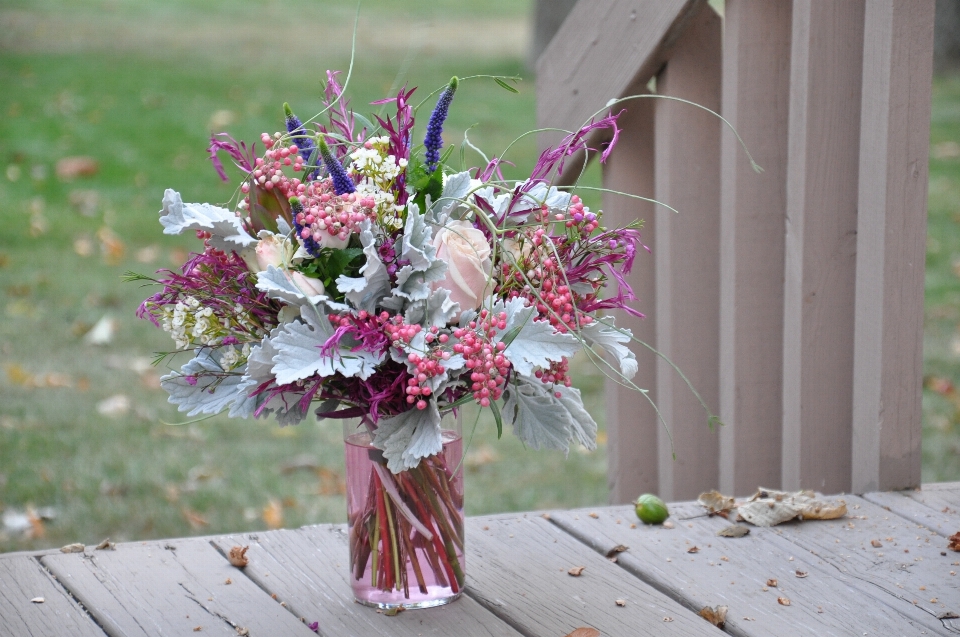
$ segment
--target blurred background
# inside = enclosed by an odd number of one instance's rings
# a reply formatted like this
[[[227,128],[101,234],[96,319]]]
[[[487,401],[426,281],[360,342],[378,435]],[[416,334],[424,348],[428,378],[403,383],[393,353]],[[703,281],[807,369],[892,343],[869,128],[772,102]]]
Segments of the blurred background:
[[[0,356],[0,552],[60,545],[215,533],[344,521],[342,434],[337,423],[308,423],[282,429],[272,422],[213,419],[184,425],[159,386],[165,367],[152,367],[153,353],[173,346],[166,334],[134,316],[137,305],[152,291],[119,280],[128,269],[144,273],[179,266],[199,244],[194,238],[162,236],[157,214],[165,187],[179,190],[186,201],[226,203],[240,183],[219,181],[204,152],[211,133],[225,131],[250,143],[281,128],[284,100],[304,119],[317,112],[326,69],[348,70],[356,4],[331,0],[3,0],[0,4]],[[535,127],[532,60],[571,2],[564,0],[369,0],[362,5],[348,94],[359,113],[376,112],[370,101],[395,94],[402,84],[420,87],[414,96],[425,96],[455,75],[520,75],[519,94],[508,93],[488,79],[463,82],[446,127],[446,143],[459,144],[468,128],[471,142],[497,156],[517,137]],[[960,41],[939,28],[932,120],[925,344],[924,481],[960,480],[960,257]],[[492,421],[466,413],[468,514],[604,504],[607,496],[602,375],[578,360],[574,377],[601,428],[598,452],[528,452],[509,434],[498,440]],[[537,158],[532,135],[511,147],[507,177],[521,178]],[[960,35],[960,12],[950,0],[937,18]],[[467,151],[468,166],[482,162]],[[587,179],[600,182],[594,166]]]

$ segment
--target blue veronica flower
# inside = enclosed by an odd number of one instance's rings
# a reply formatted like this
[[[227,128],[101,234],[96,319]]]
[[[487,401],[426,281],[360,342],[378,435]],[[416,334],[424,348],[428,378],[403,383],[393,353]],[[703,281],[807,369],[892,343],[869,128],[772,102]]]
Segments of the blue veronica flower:
[[[341,195],[355,192],[355,186],[353,181],[347,174],[344,168],[337,158],[333,156],[324,140],[320,138],[320,154],[324,164],[329,172],[333,182],[334,189],[337,195]]]
[[[436,171],[440,158],[440,150],[443,146],[442,133],[444,121],[447,117],[450,105],[458,86],[458,77],[453,77],[448,86],[441,94],[435,107],[430,117],[424,141],[426,167],[429,172]]]

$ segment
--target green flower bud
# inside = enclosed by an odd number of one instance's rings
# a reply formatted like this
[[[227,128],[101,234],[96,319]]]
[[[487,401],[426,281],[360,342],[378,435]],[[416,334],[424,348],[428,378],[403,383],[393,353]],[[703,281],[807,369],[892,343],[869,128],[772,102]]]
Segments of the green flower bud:
[[[670,515],[666,504],[659,498],[652,494],[644,494],[639,497],[635,503],[636,514],[641,521],[646,524],[662,524]]]

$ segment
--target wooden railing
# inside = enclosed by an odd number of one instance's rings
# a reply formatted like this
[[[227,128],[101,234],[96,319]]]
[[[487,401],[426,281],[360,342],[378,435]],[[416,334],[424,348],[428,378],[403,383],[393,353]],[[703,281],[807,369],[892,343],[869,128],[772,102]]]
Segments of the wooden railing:
[[[664,429],[642,395],[608,384],[607,416],[611,502],[624,502],[647,490],[670,500],[687,499],[710,487],[741,496],[760,486],[858,492],[912,487],[920,484],[923,296],[934,0],[726,0],[723,18],[703,0],[581,0],[568,17],[537,64],[538,125],[575,130],[610,99],[649,92],[687,99],[722,113],[740,135],[763,172],[755,172],[731,130],[707,112],[677,101],[638,98],[624,104],[620,142],[603,169],[604,187],[656,198],[680,212],[614,194],[603,195],[607,226],[644,218],[644,238],[653,251],[638,258],[631,279],[646,319],[619,316],[617,321],[675,362],[725,424],[711,431],[700,405],[668,363],[644,351],[635,384],[649,389],[667,424]],[[583,163],[571,162],[563,181],[575,180]],[[543,134],[542,145],[555,143],[556,134]]]

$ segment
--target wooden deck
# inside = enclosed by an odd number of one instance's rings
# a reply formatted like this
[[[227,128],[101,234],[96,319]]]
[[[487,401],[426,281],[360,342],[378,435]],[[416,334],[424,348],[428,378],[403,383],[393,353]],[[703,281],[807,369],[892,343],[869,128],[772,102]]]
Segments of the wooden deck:
[[[330,525],[235,535],[119,544],[114,551],[88,548],[82,553],[39,552],[0,555],[0,635],[7,637],[66,635],[77,637],[180,635],[313,635],[307,624],[318,621],[321,636],[512,635],[562,637],[580,627],[594,627],[606,636],[724,634],[697,614],[704,606],[728,606],[725,633],[744,636],[832,635],[960,635],[960,553],[947,550],[947,537],[960,530],[960,483],[926,485],[922,491],[844,496],[850,513],[841,520],[784,524],[770,529],[752,528],[750,535],[735,539],[715,535],[730,523],[689,502],[671,505],[673,528],[647,527],[637,522],[631,506],[490,516],[468,519],[467,594],[449,606],[388,616],[353,603],[346,575],[347,547],[342,526]],[[223,555],[234,545],[249,545],[249,565],[243,570],[232,567]],[[578,578],[567,573],[574,566],[586,567]],[[608,559],[619,544],[629,548]]]

